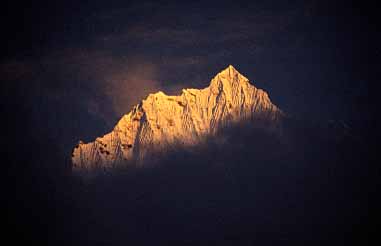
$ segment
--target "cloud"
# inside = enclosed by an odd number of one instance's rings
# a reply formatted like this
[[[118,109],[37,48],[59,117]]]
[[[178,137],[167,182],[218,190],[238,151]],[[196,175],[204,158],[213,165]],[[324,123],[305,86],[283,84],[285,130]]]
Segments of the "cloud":
[[[91,100],[88,104],[93,112],[100,112],[106,110],[107,107],[112,107],[114,114],[119,116],[129,111],[133,105],[138,103],[141,100],[149,93],[156,91],[160,88],[160,84],[157,78],[157,68],[152,62],[141,56],[130,56],[126,57],[115,55],[105,51],[87,50],[70,50],[59,54],[57,61],[59,69],[62,73],[74,75],[75,79],[84,85],[79,87],[78,96],[87,89],[91,90],[92,96]],[[99,105],[106,101],[101,98],[106,96],[112,105]],[[46,63],[53,58],[48,57]]]
[[[115,45],[123,47],[127,44],[133,43],[139,46],[149,46],[164,45],[175,49],[194,48],[220,49],[214,45],[227,45],[233,43],[237,43],[250,41],[254,41],[258,44],[272,33],[285,30],[293,21],[299,10],[292,9],[279,12],[270,11],[259,8],[253,8],[243,9],[233,5],[229,7],[229,11],[223,8],[220,10],[218,5],[213,7],[196,4],[177,5],[175,10],[173,6],[167,5],[137,5],[132,8],[109,12],[99,16],[97,21],[105,24],[113,21],[117,31],[107,31],[95,37],[94,41],[104,45]],[[103,16],[107,16],[106,20]],[[175,25],[173,20],[176,20]]]
[[[102,82],[107,96],[111,98],[115,112],[120,115],[130,111],[131,107],[143,99],[150,93],[160,90],[160,84],[157,78],[157,69],[154,64],[146,61],[131,59],[125,64],[118,66],[116,71],[107,74],[104,81]]]
[[[7,81],[10,86],[15,87],[20,91],[24,88],[30,86],[30,97],[36,96],[40,96],[57,100],[74,101],[85,106],[91,113],[96,114],[101,117],[110,117],[110,107],[114,115],[119,116],[129,111],[134,104],[136,104],[148,94],[159,90],[160,84],[157,78],[157,66],[143,57],[136,56],[124,57],[114,55],[104,51],[88,50],[69,48],[39,57],[5,62],[1,64],[0,68],[2,80]]]

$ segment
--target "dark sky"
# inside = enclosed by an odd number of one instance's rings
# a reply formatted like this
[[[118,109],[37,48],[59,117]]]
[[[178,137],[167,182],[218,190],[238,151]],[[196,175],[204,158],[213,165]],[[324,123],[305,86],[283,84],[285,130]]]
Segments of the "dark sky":
[[[28,134],[28,138],[43,150],[48,143],[60,157],[66,157],[78,140],[89,141],[111,129],[119,118],[150,93],[162,90],[168,94],[177,93],[183,88],[205,88],[213,76],[231,63],[256,86],[267,91],[274,103],[284,111],[299,118],[322,121],[333,120],[340,121],[362,132],[371,132],[376,125],[374,120],[376,91],[380,72],[378,68],[380,55],[379,41],[372,7],[365,2],[311,1],[252,1],[248,3],[232,1],[197,2],[183,3],[148,1],[59,1],[8,2],[2,10],[3,51],[0,60],[0,72],[4,105],[12,130],[7,132],[12,140],[20,127]]]
[[[2,11],[2,23],[5,40],[3,56],[0,61],[1,80],[5,82],[5,100],[11,105],[18,105],[27,112],[27,123],[34,131],[56,143],[63,154],[79,139],[89,140],[108,131],[123,114],[151,92],[162,90],[168,93],[178,93],[181,88],[205,88],[213,76],[231,63],[258,87],[266,90],[275,104],[287,112],[302,118],[343,120],[350,125],[366,128],[371,124],[371,103],[369,99],[369,87],[376,77],[375,71],[380,53],[374,33],[376,26],[368,12],[371,6],[361,6],[351,2],[319,1],[253,1],[249,3],[228,2],[224,1],[180,3],[149,1],[106,1],[35,1],[10,3]]]
[[[325,122],[329,120],[342,121],[365,138],[376,135],[374,130],[378,128],[375,117],[380,69],[380,38],[376,20],[377,8],[364,1],[271,1],[267,0],[243,2],[233,1],[191,1],[184,3],[165,1],[14,1],[6,3],[0,8],[0,22],[2,40],[0,60],[1,92],[4,128],[2,146],[10,160],[6,166],[10,171],[4,182],[22,177],[13,188],[22,190],[21,195],[14,191],[16,199],[33,200],[34,205],[29,206],[48,210],[55,215],[54,203],[46,203],[47,194],[55,193],[58,203],[64,201],[54,183],[58,173],[68,171],[67,161],[72,148],[80,139],[89,141],[109,131],[120,117],[149,93],[161,90],[169,94],[178,92],[183,88],[202,88],[207,86],[212,77],[230,64],[251,80],[252,84],[267,91],[272,101],[284,111],[296,117],[311,121]],[[320,180],[311,181],[314,187]],[[268,205],[263,199],[263,207]],[[25,220],[22,213],[20,221]],[[40,178],[39,185],[34,184]]]

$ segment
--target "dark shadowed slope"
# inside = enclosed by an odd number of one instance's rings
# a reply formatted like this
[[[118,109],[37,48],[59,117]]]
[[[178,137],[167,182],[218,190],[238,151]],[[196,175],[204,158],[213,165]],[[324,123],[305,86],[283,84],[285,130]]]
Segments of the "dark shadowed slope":
[[[99,176],[83,186],[77,186],[78,204],[77,217],[68,224],[74,224],[73,241],[88,244],[100,243],[113,245],[142,244],[176,245],[180,244],[199,245],[249,245],[253,244],[268,245],[280,244],[285,245],[341,245],[353,242],[359,235],[361,227],[368,224],[369,214],[367,209],[372,189],[359,192],[357,187],[370,187],[374,180],[370,179],[368,166],[362,164],[370,162],[368,150],[363,144],[362,140],[350,135],[347,130],[335,124],[314,124],[290,119],[285,122],[282,135],[272,133],[247,125],[225,129],[202,145],[176,150],[161,159],[159,165],[152,167],[122,170],[118,173],[111,173]]]

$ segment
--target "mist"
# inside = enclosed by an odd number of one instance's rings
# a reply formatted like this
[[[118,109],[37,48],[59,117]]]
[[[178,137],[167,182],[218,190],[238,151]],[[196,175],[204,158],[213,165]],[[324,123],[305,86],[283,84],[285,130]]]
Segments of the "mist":
[[[368,218],[365,209],[368,205],[369,190],[358,193],[353,189],[358,186],[371,187],[374,181],[369,174],[369,169],[359,164],[368,162],[369,151],[360,137],[354,135],[338,123],[316,123],[297,120],[290,118],[284,122],[281,132],[270,132],[245,123],[225,128],[202,144],[191,147],[175,147],[164,156],[153,158],[154,165],[150,165],[149,159],[144,167],[135,167],[130,163],[129,168],[108,172],[101,172],[92,177],[76,176],[73,186],[75,197],[73,202],[78,208],[75,212],[75,226],[71,231],[72,243],[82,241],[78,244],[91,244],[96,243],[118,245],[133,243],[174,245],[183,244],[273,244],[300,245],[325,243],[331,245],[351,243],[364,235],[353,232],[358,224],[364,223]],[[65,222],[72,226],[73,221],[69,220]]]

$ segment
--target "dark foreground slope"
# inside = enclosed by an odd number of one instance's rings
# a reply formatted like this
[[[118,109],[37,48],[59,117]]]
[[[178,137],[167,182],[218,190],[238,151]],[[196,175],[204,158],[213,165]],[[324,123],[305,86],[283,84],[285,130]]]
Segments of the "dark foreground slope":
[[[369,161],[368,149],[342,125],[336,123],[320,125],[295,121],[288,121],[281,136],[246,126],[223,130],[221,135],[202,146],[174,151],[162,159],[157,166],[101,176],[80,188],[75,186],[79,196],[77,214],[72,222],[74,229],[72,236],[75,242],[123,245],[128,242],[135,244],[183,244],[198,245],[202,244],[235,245],[249,245],[257,243],[261,245],[288,244],[333,245],[353,242],[360,234],[360,230],[366,228],[370,214],[370,198],[373,191],[368,167]],[[362,242],[368,238],[361,238]]]
[[[368,144],[345,127],[336,123],[316,124],[288,119],[280,135],[243,125],[224,130],[218,137],[208,140],[205,144],[188,149],[178,149],[168,154],[152,167],[131,169],[114,173],[105,173],[89,180],[72,176],[62,176],[41,185],[31,193],[28,201],[20,199],[21,214],[17,209],[15,226],[21,226],[20,235],[28,241],[47,242],[52,245],[153,245],[275,245],[342,245],[356,241],[364,243],[369,240],[367,232],[372,209],[376,205],[372,199],[376,188]]]

